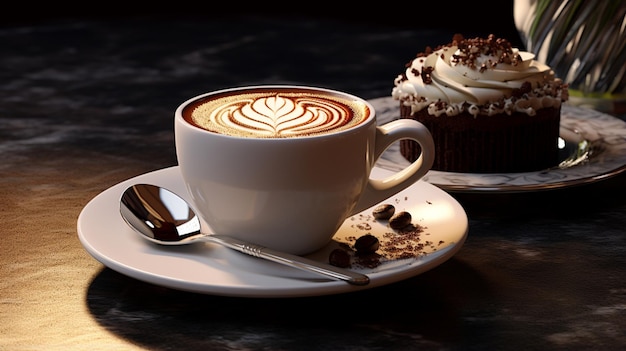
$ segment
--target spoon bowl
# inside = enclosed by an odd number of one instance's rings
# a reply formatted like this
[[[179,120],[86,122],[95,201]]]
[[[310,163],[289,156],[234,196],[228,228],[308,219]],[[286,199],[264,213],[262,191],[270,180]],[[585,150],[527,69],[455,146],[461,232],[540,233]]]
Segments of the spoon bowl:
[[[213,242],[249,255],[273,261],[294,268],[323,275],[336,280],[343,280],[354,285],[367,285],[369,281],[369,276],[299,256],[281,252],[257,245],[245,242],[229,236],[202,233],[199,218],[184,199],[172,192],[164,188],[148,184],[136,184],[126,189],[120,200],[120,212],[125,221],[138,233],[145,239],[161,245],[184,245],[202,241]]]

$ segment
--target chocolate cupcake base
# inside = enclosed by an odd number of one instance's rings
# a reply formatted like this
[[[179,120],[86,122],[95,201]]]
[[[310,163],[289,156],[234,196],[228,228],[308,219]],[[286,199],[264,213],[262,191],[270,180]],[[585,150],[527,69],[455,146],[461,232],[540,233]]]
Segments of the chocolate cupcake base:
[[[401,105],[401,118],[411,118],[423,123],[432,134],[435,144],[435,159],[432,169],[442,171],[472,173],[508,173],[537,171],[555,166],[559,163],[558,141],[560,125],[560,108],[545,108],[538,110],[534,117],[524,113],[500,114],[491,116],[481,115],[475,117],[466,112],[455,116],[442,115],[438,117],[429,115],[425,109],[410,115],[411,107]],[[403,140],[399,143],[401,154],[408,160],[412,162],[419,157],[420,147],[415,141]]]

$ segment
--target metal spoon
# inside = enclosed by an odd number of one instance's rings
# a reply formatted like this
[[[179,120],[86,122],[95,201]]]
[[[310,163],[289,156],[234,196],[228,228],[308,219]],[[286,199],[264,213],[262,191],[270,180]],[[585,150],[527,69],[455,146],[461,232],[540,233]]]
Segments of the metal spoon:
[[[365,275],[299,256],[280,252],[260,246],[244,242],[235,238],[213,234],[205,234],[200,232],[200,221],[186,201],[169,190],[157,186],[146,184],[137,184],[128,188],[121,197],[120,210],[122,216],[127,223],[144,238],[161,245],[180,245],[189,244],[200,241],[207,241],[219,244],[252,256],[258,257],[306,271],[320,274],[338,280],[344,280],[351,284],[358,285],[365,285],[369,283],[369,277]]]

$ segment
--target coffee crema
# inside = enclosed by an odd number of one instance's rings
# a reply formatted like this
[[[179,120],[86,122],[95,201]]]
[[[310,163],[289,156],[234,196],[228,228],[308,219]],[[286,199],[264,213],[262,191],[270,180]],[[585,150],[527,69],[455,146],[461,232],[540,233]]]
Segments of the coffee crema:
[[[300,90],[275,88],[266,90],[232,91],[207,97],[190,103],[183,111],[183,117],[192,124],[200,128],[213,132],[231,136],[258,138],[289,138],[309,136],[345,130],[357,125],[366,120],[372,112],[366,104],[361,101],[345,96],[314,90]]]

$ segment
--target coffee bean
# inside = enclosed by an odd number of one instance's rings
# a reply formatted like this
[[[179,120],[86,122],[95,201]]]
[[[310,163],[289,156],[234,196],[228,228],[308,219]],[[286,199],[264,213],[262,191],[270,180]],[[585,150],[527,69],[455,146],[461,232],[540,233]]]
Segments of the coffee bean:
[[[405,211],[402,211],[392,216],[389,221],[389,224],[392,229],[401,229],[407,227],[410,223],[411,225],[412,217],[410,213]]]
[[[363,254],[372,253],[379,249],[380,244],[378,238],[371,234],[367,234],[358,238],[355,242],[354,246],[358,254]]]
[[[384,220],[386,220],[392,217],[395,212],[395,208],[393,205],[389,204],[382,204],[378,206],[373,210],[373,215],[375,219]]]
[[[332,250],[329,256],[329,262],[331,265],[343,268],[348,268],[351,266],[350,259],[350,254],[344,250],[339,248]]]

